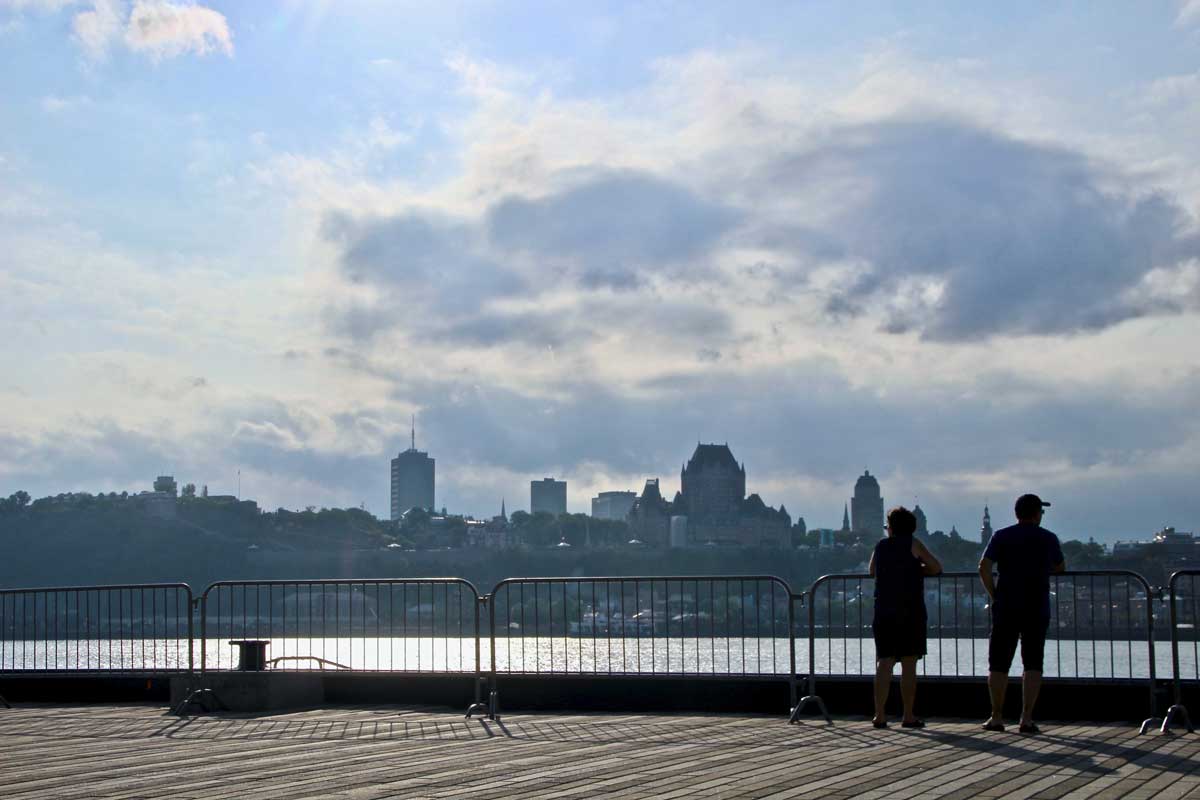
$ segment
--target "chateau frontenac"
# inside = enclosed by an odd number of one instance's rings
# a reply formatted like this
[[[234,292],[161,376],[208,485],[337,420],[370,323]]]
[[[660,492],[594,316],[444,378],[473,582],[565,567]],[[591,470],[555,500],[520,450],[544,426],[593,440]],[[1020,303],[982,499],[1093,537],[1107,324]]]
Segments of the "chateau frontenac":
[[[650,546],[685,546],[726,545],[782,547],[790,546],[791,517],[782,505],[777,509],[766,505],[757,494],[746,495],[746,468],[737,462],[727,444],[698,444],[693,455],[681,469],[679,490],[671,502],[663,497],[657,478],[648,480],[640,496],[635,500],[627,518],[634,538]]]

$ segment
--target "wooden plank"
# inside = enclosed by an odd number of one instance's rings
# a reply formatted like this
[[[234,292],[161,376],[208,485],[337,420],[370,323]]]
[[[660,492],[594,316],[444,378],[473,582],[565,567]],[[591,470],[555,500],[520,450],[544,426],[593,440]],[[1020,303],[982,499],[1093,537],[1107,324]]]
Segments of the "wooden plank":
[[[1042,737],[984,734],[973,721],[932,721],[926,731],[876,731],[859,722],[786,724],[778,717],[725,715],[641,714],[510,715],[499,721],[465,721],[457,714],[425,708],[342,707],[260,715],[219,714],[180,720],[164,716],[161,706],[25,707],[0,714],[0,792],[18,800],[53,796],[71,800],[100,797],[152,800],[232,800],[248,796],[288,799],[325,797],[364,800],[386,797],[450,797],[476,793],[518,798],[584,797],[681,799],[687,797],[760,798],[852,797],[897,800],[921,796],[960,800],[970,797],[1027,797],[1060,800],[1086,796],[1143,798],[1200,796],[1200,737],[1138,737],[1130,726],[1048,725]]]

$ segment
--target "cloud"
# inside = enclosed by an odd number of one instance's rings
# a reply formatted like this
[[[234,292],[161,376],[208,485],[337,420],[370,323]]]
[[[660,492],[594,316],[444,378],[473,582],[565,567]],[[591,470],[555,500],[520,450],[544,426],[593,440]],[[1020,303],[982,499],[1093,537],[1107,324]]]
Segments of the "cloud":
[[[233,56],[232,36],[225,16],[214,10],[191,2],[171,2],[167,0],[136,0],[131,8],[125,0],[92,0],[90,9],[78,12],[71,21],[74,37],[90,60],[97,61],[105,59],[114,45],[123,44],[131,51],[149,56],[154,62],[187,54],[206,55],[217,52]],[[64,7],[68,3],[61,3],[56,7]]]
[[[74,37],[89,58],[96,61],[104,59],[107,55],[112,44],[118,37],[122,28],[124,9],[121,0],[93,0],[91,9],[77,13],[73,19],[72,26]]]
[[[1195,24],[1200,23],[1200,0],[1182,0],[1179,11],[1177,15],[1175,23],[1177,27],[1188,27]]]
[[[1166,192],[1137,188],[1117,169],[1061,146],[1029,142],[955,118],[917,116],[835,127],[800,148],[765,149],[755,169],[720,192],[745,199],[734,205],[716,193],[642,171],[571,170],[550,177],[550,188],[539,195],[510,194],[497,198],[475,218],[416,211],[359,221],[341,213],[326,216],[324,235],[340,248],[340,268],[351,281],[381,288],[406,308],[394,324],[421,317],[413,303],[437,307],[440,331],[456,342],[485,331],[514,333],[517,315],[474,316],[487,301],[515,295],[570,297],[577,311],[597,311],[603,304],[580,304],[579,298],[603,291],[711,291],[729,296],[758,281],[771,285],[786,305],[788,292],[817,299],[834,320],[871,314],[881,331],[947,341],[1102,330],[1130,319],[1198,307],[1194,291],[1156,292],[1152,275],[1176,273],[1200,254],[1196,220]],[[542,316],[507,340],[563,341],[578,318]],[[388,327],[387,312],[360,306],[347,309],[344,330],[373,332]],[[768,255],[772,269],[721,269],[741,248]],[[821,284],[810,279],[824,269],[835,276]],[[474,318],[448,325],[460,313]],[[588,319],[597,330],[610,321]],[[799,206],[786,222],[788,204]],[[646,323],[661,329],[662,317]]]
[[[125,30],[124,41],[131,50],[148,54],[154,59],[172,58],[187,53],[202,55],[219,52],[232,57],[233,51],[232,37],[225,17],[217,11],[198,5],[173,3],[162,0],[138,0],[133,7]]]
[[[1026,142],[955,120],[919,119],[886,121],[836,130],[823,143],[773,160],[762,177],[762,192],[825,194],[832,203],[821,234],[838,242],[844,258],[861,265],[827,301],[830,312],[858,314],[869,308],[885,308],[884,331],[918,330],[928,338],[948,340],[977,338],[1003,334],[1050,334],[1102,329],[1141,315],[1177,312],[1178,305],[1137,292],[1140,284],[1154,269],[1175,267],[1200,254],[1196,223],[1174,198],[1162,192],[1142,192],[1122,186],[1120,174],[1066,148]]]
[[[486,225],[490,240],[508,253],[522,253],[567,269],[575,269],[587,284],[626,287],[636,284],[638,272],[673,269],[687,272],[700,266],[701,259],[736,222],[739,214],[711,198],[701,197],[679,184],[640,171],[590,173],[570,186],[540,198],[507,196],[488,209]]]
[[[68,112],[91,104],[91,99],[86,96],[64,97],[53,95],[47,95],[41,99],[41,107],[44,112],[48,114],[54,114]]]

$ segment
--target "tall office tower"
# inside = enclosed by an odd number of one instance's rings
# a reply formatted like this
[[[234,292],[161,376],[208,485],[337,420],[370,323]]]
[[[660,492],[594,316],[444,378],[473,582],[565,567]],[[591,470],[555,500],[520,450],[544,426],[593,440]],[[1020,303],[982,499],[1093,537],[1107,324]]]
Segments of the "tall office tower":
[[[982,545],[986,548],[992,538],[993,532],[990,517],[990,513],[986,504],[985,506],[981,528],[980,536]]]
[[[854,495],[851,501],[851,517],[854,530],[876,537],[882,537],[884,533],[884,505],[879,484],[875,477],[870,475],[869,470],[856,481]]]
[[[619,520],[625,520],[629,513],[637,496],[636,492],[628,491],[609,491],[601,492],[591,500],[591,516],[598,519]]]
[[[435,509],[435,460],[426,453],[415,448],[415,419],[409,449],[400,453],[396,458],[391,460],[391,519],[395,521],[412,508]]]
[[[566,513],[566,506],[567,485],[565,481],[558,481],[548,477],[540,481],[530,481],[530,505],[531,513],[542,511],[549,513],[555,516]]]

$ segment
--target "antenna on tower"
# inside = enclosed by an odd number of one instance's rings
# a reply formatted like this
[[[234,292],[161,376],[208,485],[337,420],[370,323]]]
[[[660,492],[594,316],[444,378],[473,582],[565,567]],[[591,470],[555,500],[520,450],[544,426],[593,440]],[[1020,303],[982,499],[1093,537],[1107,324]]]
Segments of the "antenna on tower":
[[[413,414],[411,418],[411,449],[415,451],[415,414]]]

